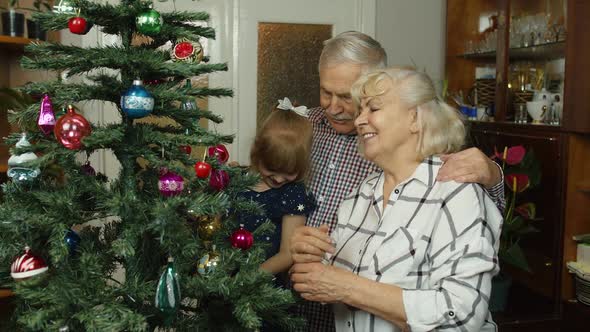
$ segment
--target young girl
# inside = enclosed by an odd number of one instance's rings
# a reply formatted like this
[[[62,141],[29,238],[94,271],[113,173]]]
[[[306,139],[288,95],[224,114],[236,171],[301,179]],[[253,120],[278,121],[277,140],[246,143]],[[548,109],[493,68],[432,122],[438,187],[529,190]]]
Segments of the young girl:
[[[288,270],[292,264],[292,259],[289,250],[289,241],[294,229],[305,224],[306,216],[312,212],[315,207],[315,201],[310,193],[306,192],[304,181],[308,173],[312,135],[312,127],[307,118],[307,110],[305,106],[293,107],[289,99],[280,100],[278,105],[265,120],[257,133],[250,155],[251,169],[259,174],[262,179],[259,183],[242,194],[245,198],[250,199],[260,204],[263,208],[265,214],[259,215],[248,215],[239,217],[247,230],[252,231],[268,219],[275,225],[275,231],[262,239],[270,243],[271,247],[267,251],[267,259],[260,267],[274,275]]]

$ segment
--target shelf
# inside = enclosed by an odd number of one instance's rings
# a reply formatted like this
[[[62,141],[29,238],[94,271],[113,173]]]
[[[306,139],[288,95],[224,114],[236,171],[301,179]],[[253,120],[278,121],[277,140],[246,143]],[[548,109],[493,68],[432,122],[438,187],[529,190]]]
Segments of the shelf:
[[[477,121],[471,120],[467,122],[473,127],[486,130],[490,130],[511,132],[515,130],[533,130],[539,132],[544,132],[557,133],[568,132],[561,126],[552,125],[544,124],[535,124],[531,123],[521,124],[515,123],[511,121]]]
[[[25,46],[33,42],[37,41],[38,40],[21,37],[14,37],[2,35],[0,35],[0,49],[16,50],[21,51],[23,50]]]
[[[587,182],[581,182],[576,185],[578,191],[580,191],[586,193],[590,193],[590,181],[585,181]]]
[[[468,59],[495,59],[496,57],[496,52],[494,51],[488,51],[490,52],[470,53],[459,54],[458,57],[462,57]]]
[[[561,42],[556,42],[539,45],[528,47],[513,48],[509,49],[509,59],[518,60],[532,60],[539,59],[546,60],[560,58],[565,56],[565,41],[559,41]],[[496,54],[495,50],[490,52],[463,54],[458,56],[469,59],[496,59]]]
[[[0,289],[0,298],[5,298],[10,297],[14,295],[13,292],[9,289]]]

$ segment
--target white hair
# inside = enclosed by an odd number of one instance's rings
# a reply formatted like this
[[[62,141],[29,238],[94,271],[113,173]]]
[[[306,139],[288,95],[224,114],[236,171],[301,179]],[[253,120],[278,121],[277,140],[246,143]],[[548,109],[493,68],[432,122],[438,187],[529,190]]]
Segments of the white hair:
[[[358,64],[366,71],[376,68],[384,68],[387,64],[387,56],[385,51],[378,41],[367,35],[356,31],[348,31],[340,34],[324,42],[324,47],[320,56],[319,65],[319,69],[325,66],[340,64],[345,63]]]
[[[404,67],[390,67],[383,69],[377,69],[363,75],[356,81],[352,88],[352,95],[355,103],[358,108],[362,98],[369,98],[381,95],[387,92],[380,82],[386,79],[391,80],[395,94],[399,97],[403,105],[409,109],[416,109],[419,132],[417,151],[423,159],[432,155],[456,152],[462,148],[465,142],[466,131],[463,119],[459,112],[437,96],[434,84],[429,76],[412,68]]]

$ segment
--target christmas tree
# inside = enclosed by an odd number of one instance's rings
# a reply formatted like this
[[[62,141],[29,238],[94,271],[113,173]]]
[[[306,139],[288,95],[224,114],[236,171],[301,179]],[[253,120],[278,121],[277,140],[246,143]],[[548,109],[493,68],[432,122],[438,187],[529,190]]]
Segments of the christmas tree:
[[[123,0],[117,5],[80,0],[72,1],[61,0],[52,12],[38,13],[34,17],[48,30],[61,30],[83,35],[93,26],[104,33],[120,36],[120,44],[116,46],[86,48],[43,42],[28,45],[21,63],[27,69],[61,72],[57,80],[31,83],[19,89],[25,94],[44,97],[37,104],[10,113],[10,121],[22,131],[7,138],[6,143],[12,145],[9,166],[10,181],[3,185],[4,200],[0,207],[0,286],[14,290],[16,306],[10,330],[59,331],[147,331],[172,329],[176,331],[209,331],[256,330],[265,321],[289,328],[296,322],[285,313],[294,300],[291,292],[274,287],[272,275],[260,270],[259,265],[264,259],[264,245],[252,241],[272,228],[269,222],[252,233],[239,228],[239,213],[260,208],[239,198],[238,193],[255,184],[258,179],[226,164],[229,157],[224,144],[232,142],[232,136],[220,135],[198,124],[202,117],[215,124],[223,120],[212,112],[196,107],[195,98],[228,97],[233,93],[226,88],[192,87],[186,79],[227,69],[226,64],[212,64],[202,52],[199,37],[214,39],[214,29],[191,23],[208,20],[208,14],[201,12],[178,12],[160,13],[151,8],[151,1]],[[102,149],[111,149],[121,166],[118,178],[108,179],[83,160],[89,154]],[[88,100],[116,104],[122,119],[120,123],[99,126],[88,122],[83,115],[92,111]],[[145,117],[167,121],[143,121]],[[76,81],[61,77],[84,77]]]

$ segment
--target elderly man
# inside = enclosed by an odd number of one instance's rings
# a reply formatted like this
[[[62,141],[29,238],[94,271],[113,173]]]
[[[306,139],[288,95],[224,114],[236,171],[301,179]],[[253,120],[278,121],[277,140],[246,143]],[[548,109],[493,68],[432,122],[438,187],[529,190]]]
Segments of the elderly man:
[[[291,243],[302,243],[296,239],[321,231],[331,233],[337,223],[337,210],[344,197],[352,190],[356,188],[365,177],[376,170],[376,165],[362,158],[358,151],[356,131],[354,124],[355,111],[350,90],[353,84],[364,72],[376,68],[384,68],[387,64],[386,52],[377,41],[363,33],[350,31],[343,33],[325,42],[319,62],[320,90],[320,107],[311,110],[310,117],[314,132],[312,152],[312,173],[310,189],[317,199],[317,208],[306,221],[306,227],[299,228],[292,238]],[[472,148],[454,154],[443,156],[444,165],[438,174],[437,181],[452,180],[460,182],[476,182],[485,186],[497,205],[502,210],[505,204],[501,171],[497,165],[476,148]],[[300,314],[308,320],[306,331],[334,331],[334,321],[330,306],[307,301],[300,308]],[[292,246],[294,262],[306,262],[308,258],[298,252],[307,252]]]

